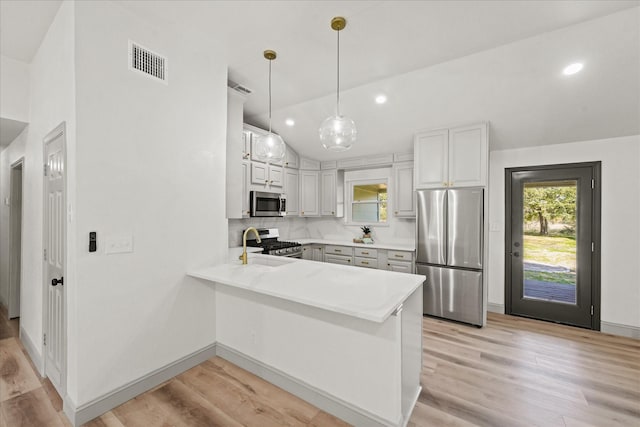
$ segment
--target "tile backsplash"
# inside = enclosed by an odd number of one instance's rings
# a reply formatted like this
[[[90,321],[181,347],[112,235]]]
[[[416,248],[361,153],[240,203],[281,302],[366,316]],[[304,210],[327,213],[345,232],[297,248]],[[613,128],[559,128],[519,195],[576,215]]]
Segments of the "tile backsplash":
[[[293,240],[303,238],[319,238],[335,240],[350,240],[363,236],[359,226],[346,225],[343,218],[312,218],[287,217],[283,218],[263,218],[229,219],[229,247],[242,245],[242,233],[247,227],[252,226],[259,228],[278,228],[281,240]],[[374,241],[388,243],[405,243],[412,244],[415,240],[415,220],[407,219],[392,219],[387,226],[371,226]]]

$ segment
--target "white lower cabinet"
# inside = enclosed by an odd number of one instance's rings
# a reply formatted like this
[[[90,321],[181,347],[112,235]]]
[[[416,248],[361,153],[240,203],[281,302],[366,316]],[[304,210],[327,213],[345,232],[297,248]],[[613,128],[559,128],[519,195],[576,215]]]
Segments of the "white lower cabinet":
[[[338,255],[328,254],[325,253],[324,258],[324,262],[329,263],[345,265],[353,265],[353,257],[351,256]]]
[[[387,263],[387,270],[396,272],[409,273],[413,273],[412,263],[411,262],[399,261],[388,260]]]
[[[345,265],[348,265],[406,273],[413,273],[413,252],[409,251],[401,251],[336,245],[307,244],[303,246],[302,259]]]
[[[354,265],[353,252],[354,248],[346,246],[326,245],[325,250],[324,261],[328,263],[340,264],[345,265]]]
[[[390,271],[400,272],[407,273],[413,273],[414,269],[413,260],[413,252],[407,251],[388,250],[384,255],[384,260],[378,264],[381,264],[381,268],[384,268]]]
[[[316,244],[309,244],[303,245],[302,252],[302,259],[315,261],[322,262],[324,261],[324,245]]]

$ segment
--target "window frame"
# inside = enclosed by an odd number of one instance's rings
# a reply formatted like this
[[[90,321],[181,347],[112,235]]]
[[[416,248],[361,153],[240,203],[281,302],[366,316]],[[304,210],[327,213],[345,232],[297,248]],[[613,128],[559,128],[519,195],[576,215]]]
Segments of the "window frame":
[[[390,224],[392,210],[391,205],[392,194],[390,194],[392,190],[391,185],[391,171],[389,167],[384,169],[371,169],[345,172],[345,213],[345,225],[360,226],[365,225],[379,227],[388,227]],[[353,197],[353,187],[360,185],[375,185],[378,184],[385,184],[387,188],[387,198],[386,202],[387,208],[387,217],[386,222],[372,222],[364,223],[357,221],[353,221],[353,204],[359,202],[354,202]],[[361,202],[362,204],[375,202]],[[374,203],[380,204],[380,200]]]

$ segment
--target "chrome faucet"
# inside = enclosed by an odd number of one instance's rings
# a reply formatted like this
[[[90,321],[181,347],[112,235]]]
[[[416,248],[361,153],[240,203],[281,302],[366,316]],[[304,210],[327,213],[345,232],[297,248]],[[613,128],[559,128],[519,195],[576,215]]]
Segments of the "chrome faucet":
[[[245,265],[247,264],[247,235],[249,231],[253,231],[257,238],[257,240],[256,238],[257,243],[261,243],[261,240],[258,231],[255,227],[249,227],[244,231],[243,236],[243,250],[242,255],[239,256],[239,259],[242,260],[242,264]]]

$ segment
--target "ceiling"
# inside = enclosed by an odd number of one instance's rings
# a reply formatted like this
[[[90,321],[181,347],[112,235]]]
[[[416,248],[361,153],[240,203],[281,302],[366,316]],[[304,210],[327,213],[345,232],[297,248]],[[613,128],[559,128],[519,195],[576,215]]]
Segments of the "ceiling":
[[[491,149],[497,149],[573,141],[639,133],[640,46],[638,1],[227,1],[117,0],[119,4],[145,20],[169,31],[225,49],[230,79],[254,90],[245,103],[245,121],[264,127],[267,123],[267,62],[262,56],[263,49],[275,49],[279,56],[273,64],[273,126],[296,151],[320,160],[411,149],[411,137],[419,129],[486,119],[491,123]],[[1,0],[2,54],[29,63],[58,5],[58,1],[33,2]],[[318,124],[335,109],[336,63],[336,36],[328,24],[336,14],[347,17],[347,28],[341,32],[341,110],[357,122],[359,140],[351,151],[340,155],[320,149],[317,136]],[[571,61],[585,61],[585,70],[571,79],[559,75],[562,68]],[[375,105],[372,97],[383,92],[390,98],[385,105]],[[297,124],[290,128],[283,123],[290,116]]]

